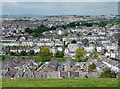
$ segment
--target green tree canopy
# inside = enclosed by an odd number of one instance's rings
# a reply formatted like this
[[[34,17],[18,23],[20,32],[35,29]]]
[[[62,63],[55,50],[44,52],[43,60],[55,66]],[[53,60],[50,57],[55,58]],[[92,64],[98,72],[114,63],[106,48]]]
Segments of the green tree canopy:
[[[5,60],[5,56],[3,54],[2,56],[2,60]]]
[[[80,59],[84,57],[86,54],[86,50],[85,52],[84,48],[78,48],[76,51],[75,59],[76,57],[76,59]]]
[[[35,53],[34,50],[30,50],[29,54],[32,55],[36,54]]]
[[[94,25],[91,23],[82,23],[82,25],[84,25],[88,27],[92,27]]]
[[[17,54],[13,52],[9,52],[9,54],[12,56]]]
[[[83,39],[82,42],[84,45],[88,45],[88,39]]]
[[[29,33],[29,34],[33,32],[32,29],[28,28],[25,28],[25,32]]]
[[[103,21],[99,21],[101,22],[97,25],[104,27],[108,24],[107,23]]]
[[[104,49],[104,55],[107,51],[107,49]]]
[[[64,52],[62,51],[57,51],[57,53],[55,55],[56,57],[63,58],[64,54]]]
[[[76,40],[72,40],[71,44],[72,43],[77,43]]]
[[[49,57],[51,55],[50,50],[49,48],[41,48],[39,53],[40,55],[40,57],[44,58],[45,57]]]
[[[86,35],[92,35],[92,33],[90,32]]]
[[[20,55],[25,56],[27,55],[26,51],[21,51]]]
[[[51,60],[51,56],[50,49],[48,48],[41,48],[39,53],[41,58],[43,62]]]
[[[114,71],[113,73],[110,69],[108,69],[103,72],[102,73],[100,77],[103,78],[116,78],[116,74],[117,75]]]
[[[96,69],[96,65],[93,63],[87,67],[89,67],[89,71],[90,70]]]

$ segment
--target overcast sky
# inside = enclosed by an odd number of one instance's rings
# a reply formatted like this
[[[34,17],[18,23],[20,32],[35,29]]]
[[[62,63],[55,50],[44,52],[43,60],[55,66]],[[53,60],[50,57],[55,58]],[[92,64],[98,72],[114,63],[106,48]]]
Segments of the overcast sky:
[[[120,0],[0,0],[3,2],[118,2]]]
[[[42,2],[42,0],[34,0],[34,2],[18,2],[21,0],[5,0],[2,4],[2,14],[4,15],[9,13],[11,15],[18,15],[25,14],[42,15],[102,15],[117,14],[118,12],[118,5],[117,1],[119,0],[86,0],[86,2],[82,2],[84,0],[66,0],[66,1],[70,1],[71,2],[53,2],[55,1],[59,1],[57,0],[44,0],[45,2]],[[108,2],[98,2],[100,1],[110,1]],[[9,1],[13,1],[14,2],[9,2]],[[40,2],[35,2],[35,1],[39,1]],[[112,1],[116,1],[117,2],[112,2]],[[23,1],[27,1],[29,0],[25,0]],[[81,2],[77,2],[77,1],[81,1]],[[63,0],[60,1],[65,1]],[[93,1],[91,2],[88,1]],[[48,2],[46,1],[48,1],[50,2]],[[73,1],[75,2],[72,2]]]

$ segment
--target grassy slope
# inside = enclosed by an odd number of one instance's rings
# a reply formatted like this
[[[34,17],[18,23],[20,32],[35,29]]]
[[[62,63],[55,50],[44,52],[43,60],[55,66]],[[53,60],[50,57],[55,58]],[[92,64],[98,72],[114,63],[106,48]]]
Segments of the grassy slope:
[[[65,62],[67,60],[63,58],[57,58],[58,60],[58,62]]]
[[[16,58],[15,57],[9,56],[5,56],[5,60],[8,60],[12,58]],[[33,57],[31,56],[32,59],[35,59],[39,61],[42,61],[40,57]],[[18,56],[17,58],[20,60],[24,59],[23,58],[27,59],[29,57],[24,57]],[[1,56],[0,58],[2,58]]]
[[[2,86],[5,87],[118,87],[118,80],[116,77],[115,79],[111,78],[107,79],[109,78],[104,79],[102,78],[91,78],[87,79],[3,79],[3,83]]]
[[[32,59],[36,59],[36,61],[41,62],[43,60],[39,57],[33,57],[31,56]],[[66,60],[67,59],[61,58],[57,58],[59,62],[65,62]],[[5,60],[7,60],[15,57],[9,56],[5,56]],[[29,57],[22,57],[18,56],[17,58],[20,60],[24,59],[23,58],[27,59]],[[1,56],[1,58],[2,58],[2,57]]]

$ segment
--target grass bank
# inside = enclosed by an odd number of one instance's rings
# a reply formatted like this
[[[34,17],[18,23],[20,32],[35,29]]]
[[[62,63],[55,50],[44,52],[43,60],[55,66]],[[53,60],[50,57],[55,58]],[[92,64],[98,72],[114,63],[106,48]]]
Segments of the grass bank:
[[[118,79],[116,78],[91,78],[85,79],[85,78],[83,79],[3,79],[2,82],[3,82],[2,85],[4,87],[118,87]]]

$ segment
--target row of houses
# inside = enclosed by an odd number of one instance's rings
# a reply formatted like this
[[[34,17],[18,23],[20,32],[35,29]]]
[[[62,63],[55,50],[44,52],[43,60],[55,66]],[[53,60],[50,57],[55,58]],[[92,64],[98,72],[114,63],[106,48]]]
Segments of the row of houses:
[[[29,45],[28,44],[23,42],[21,46],[19,45],[15,45],[13,41],[11,44],[6,42],[7,43],[1,43],[3,47],[4,46],[14,46],[10,48],[9,51],[12,52],[18,53],[22,51],[30,52],[30,50],[34,50],[35,54],[36,53],[40,51],[40,48],[45,47],[49,48],[50,49],[52,53],[56,53],[58,51],[64,51],[65,56],[69,55],[68,54],[72,56],[70,57],[74,57],[75,55],[75,53],[76,49],[80,48],[84,48],[87,52],[89,54],[87,54],[89,57],[90,53],[89,55],[90,51],[92,54],[96,49],[98,53],[99,52],[104,52],[102,51],[107,50],[107,52],[105,54],[106,58],[108,56],[113,58],[117,58],[118,54],[117,50],[118,48],[119,47],[115,44],[107,44],[105,45],[101,44],[97,45],[93,44],[89,44],[88,46],[84,46],[84,45],[80,40],[80,43],[72,43],[68,44],[66,48],[64,49],[63,50],[64,44],[65,43],[58,41],[60,42],[52,42],[54,43],[48,42],[40,42],[36,43],[36,47],[35,45],[32,45],[32,43],[35,44],[32,42],[27,42],[30,43]],[[7,51],[6,47],[4,50],[3,48],[3,53],[5,49]],[[111,50],[114,50],[112,53]],[[19,44],[18,41],[17,43]],[[17,46],[19,47],[16,47]]]
[[[55,78],[99,78],[101,73],[99,72],[84,72],[80,71],[78,72],[72,71],[74,72],[63,71],[59,71],[45,72],[35,72],[27,71],[25,72],[21,71],[17,71],[13,70],[9,71],[3,70],[2,73],[2,78],[12,78],[16,79],[20,78],[24,78],[24,79],[28,78],[32,79],[30,78],[35,78],[39,79],[44,78],[45,79],[46,77],[46,79],[50,78],[54,79]]]
[[[33,70],[28,70],[31,69],[31,63],[35,65],[35,63],[34,60],[29,59],[25,59],[24,61],[24,59],[21,61],[16,60],[18,59],[12,59],[3,61],[2,65],[3,63],[1,70],[2,68],[2,78],[94,78],[92,77],[96,78],[100,77],[101,72],[91,71],[77,70],[77,68],[75,64],[72,60],[68,59],[65,63],[60,63],[60,65],[58,61],[56,58],[52,58],[54,59],[47,63],[46,61],[45,65],[42,63],[36,63],[37,66],[38,64],[38,67],[36,71],[36,66],[32,67],[33,68],[35,69]],[[42,70],[40,69],[42,66]]]
[[[49,62],[35,62],[35,60],[33,59],[24,59],[21,61],[20,62],[17,58],[13,58],[15,59],[6,60],[2,62],[2,68],[1,66],[2,73],[2,77],[5,78],[99,78],[102,72],[109,68],[117,73],[119,72],[119,66],[120,66],[118,62],[109,59],[105,59],[101,60],[101,62],[91,58],[86,62],[74,62],[69,58],[65,61],[67,62],[58,62],[58,59],[54,58]],[[93,70],[89,70],[89,67],[87,67],[93,63],[95,63],[96,67],[97,68]]]

